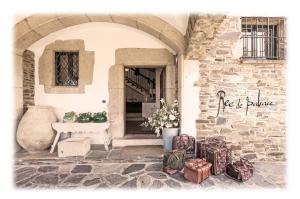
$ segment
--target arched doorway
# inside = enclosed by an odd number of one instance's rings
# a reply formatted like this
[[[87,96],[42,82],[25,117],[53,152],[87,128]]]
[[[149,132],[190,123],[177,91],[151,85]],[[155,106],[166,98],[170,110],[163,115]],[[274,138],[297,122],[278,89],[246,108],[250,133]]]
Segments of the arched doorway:
[[[15,37],[14,41],[15,47],[14,51],[15,53],[15,70],[16,68],[15,80],[16,98],[21,99],[22,97],[23,88],[22,81],[22,75],[18,73],[22,70],[22,54],[28,47],[37,41],[53,32],[72,26],[85,23],[94,22],[108,22],[122,24],[141,30],[155,37],[165,43],[179,55],[183,55],[185,44],[183,35],[174,27],[158,17],[151,15],[112,15],[109,14],[105,15],[33,15],[25,18],[14,26]],[[16,122],[22,116],[23,110],[23,104],[22,100],[18,100],[16,103]],[[116,65],[122,65],[122,62],[116,62]]]

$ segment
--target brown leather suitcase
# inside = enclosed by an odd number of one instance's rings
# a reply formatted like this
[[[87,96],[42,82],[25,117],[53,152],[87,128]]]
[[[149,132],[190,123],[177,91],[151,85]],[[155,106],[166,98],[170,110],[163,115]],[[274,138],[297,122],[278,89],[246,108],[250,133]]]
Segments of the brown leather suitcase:
[[[189,161],[185,162],[184,173],[184,177],[188,180],[195,183],[199,184],[200,183],[209,177],[211,173],[211,168],[212,164],[205,161],[206,160],[200,159],[190,159]]]
[[[195,137],[184,134],[182,134],[178,136],[174,136],[172,142],[172,149],[178,149],[185,150],[186,152],[186,158],[193,158],[195,157],[196,149],[195,151],[196,146],[196,142]]]
[[[231,150],[226,146],[226,142],[217,138],[207,138],[207,139],[199,141],[197,141],[197,158],[205,158],[208,162],[212,163],[212,174],[217,175],[218,175],[225,172],[226,170],[226,166],[231,163]]]
[[[228,165],[227,164],[226,171],[227,176],[228,176],[238,181],[242,181],[242,182],[246,181],[252,177],[255,169],[254,168],[253,164],[248,161],[248,160],[241,158],[240,160]]]

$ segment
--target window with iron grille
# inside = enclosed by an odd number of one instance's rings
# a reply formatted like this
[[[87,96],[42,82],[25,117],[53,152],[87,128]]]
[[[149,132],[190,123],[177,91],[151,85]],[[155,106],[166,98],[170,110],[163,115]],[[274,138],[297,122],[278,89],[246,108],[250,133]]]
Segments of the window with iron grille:
[[[285,22],[284,18],[278,17],[241,17],[242,27],[243,52],[243,59],[285,59],[285,40],[284,33]]]
[[[78,86],[79,72],[79,52],[55,52],[55,85],[58,86]]]

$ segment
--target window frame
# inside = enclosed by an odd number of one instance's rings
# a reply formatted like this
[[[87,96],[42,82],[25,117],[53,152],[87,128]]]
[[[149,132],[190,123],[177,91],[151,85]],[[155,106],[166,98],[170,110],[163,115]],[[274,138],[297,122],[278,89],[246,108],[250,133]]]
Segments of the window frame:
[[[78,87],[79,85],[79,74],[80,52],[78,51],[66,51],[60,50],[58,51],[54,51],[54,70],[55,86],[62,87]],[[60,84],[58,81],[58,68],[59,66],[57,62],[57,54],[67,54],[68,58],[68,67],[67,71],[68,77],[70,80],[69,73],[70,73],[69,69],[70,65],[69,67],[70,56],[77,56],[77,74],[74,76],[73,76],[71,81],[77,82],[74,84],[70,84],[63,82],[68,80],[61,80],[64,81]],[[74,73],[74,63],[72,60],[72,73]],[[73,79],[75,76],[75,80]]]
[[[281,60],[285,59],[285,18],[281,17],[241,17],[241,23],[242,55],[241,59],[245,60],[249,59],[260,60]]]

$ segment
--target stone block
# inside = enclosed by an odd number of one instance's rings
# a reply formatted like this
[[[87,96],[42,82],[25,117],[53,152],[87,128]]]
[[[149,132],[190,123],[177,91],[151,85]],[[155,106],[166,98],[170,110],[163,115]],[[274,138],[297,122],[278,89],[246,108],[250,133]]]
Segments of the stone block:
[[[216,125],[222,125],[226,124],[226,120],[227,122],[226,118],[222,117],[218,117],[216,123]]]
[[[15,26],[14,30],[15,40],[17,40],[27,33],[31,31],[31,29],[27,22],[26,23],[26,19],[24,20],[23,20],[17,23]]]
[[[84,51],[85,47],[84,42],[84,40],[79,39],[76,39],[72,40],[56,40],[53,42],[49,44],[45,47],[45,50],[60,51]]]
[[[124,80],[124,66],[122,65],[114,65],[109,68],[109,74],[108,89],[123,89],[125,85]]]
[[[124,136],[125,127],[125,123],[124,118],[125,117],[124,112],[112,112],[115,111],[119,111],[114,109],[115,110],[109,110],[108,113],[109,118],[111,122],[110,121],[110,126],[109,131],[111,134],[113,138],[119,138]]]
[[[223,128],[220,130],[220,134],[228,134],[232,133],[232,130],[229,128]]]
[[[158,39],[162,31],[167,24],[167,23],[155,17],[147,15],[141,15],[143,16],[138,16],[137,21],[138,29],[139,29],[152,35]]]
[[[66,27],[72,26],[80,24],[89,22],[90,21],[88,17],[85,15],[59,15],[58,17],[60,22]]]
[[[50,21],[34,28],[34,31],[38,33],[40,35],[44,37],[45,36],[49,35],[49,34],[62,29],[64,28],[64,26],[58,19],[54,19]]]
[[[124,94],[124,89],[109,89],[109,95],[108,110],[112,110],[115,113],[120,112],[118,113],[122,113],[125,112],[124,101],[125,101]],[[124,100],[121,100],[122,99]]]
[[[112,15],[111,14],[112,22],[121,24],[135,28],[137,28],[137,16],[131,15],[114,15],[116,14]]]
[[[116,64],[123,65],[138,65],[142,66],[161,65],[161,66],[172,65],[175,63],[173,54],[168,51],[167,49],[147,48],[121,48],[116,50],[115,54],[116,60]]]
[[[239,145],[231,145],[231,150],[234,151],[241,150],[241,146]]]
[[[82,86],[92,84],[93,80],[94,62],[95,58],[94,57],[94,52],[92,51],[85,51],[81,50],[79,56],[79,85]]]
[[[90,142],[89,138],[68,138],[68,139],[61,141],[58,144],[58,156],[61,157],[79,156],[83,156],[87,154],[90,150]]]
[[[53,56],[53,52],[50,50],[45,50],[41,56],[40,55],[39,64],[39,84],[42,85],[42,84],[46,86],[52,86],[52,82],[54,78],[50,75],[48,74],[54,74],[54,67],[52,67],[54,64]]]
[[[29,31],[17,40],[15,42],[15,48],[19,50],[17,51],[22,51],[23,49],[23,51],[29,47],[30,46],[37,41],[43,37],[34,31]]]
[[[170,25],[168,23],[167,27],[166,25],[162,31],[162,33],[160,36],[160,40],[165,43],[169,45],[172,49],[178,52],[179,51],[183,51],[184,48],[185,50],[185,43],[184,38],[181,33]]]
[[[96,14],[89,14],[87,15],[89,19],[93,22],[112,22],[112,19],[110,15],[108,14],[100,14],[102,15]]]

